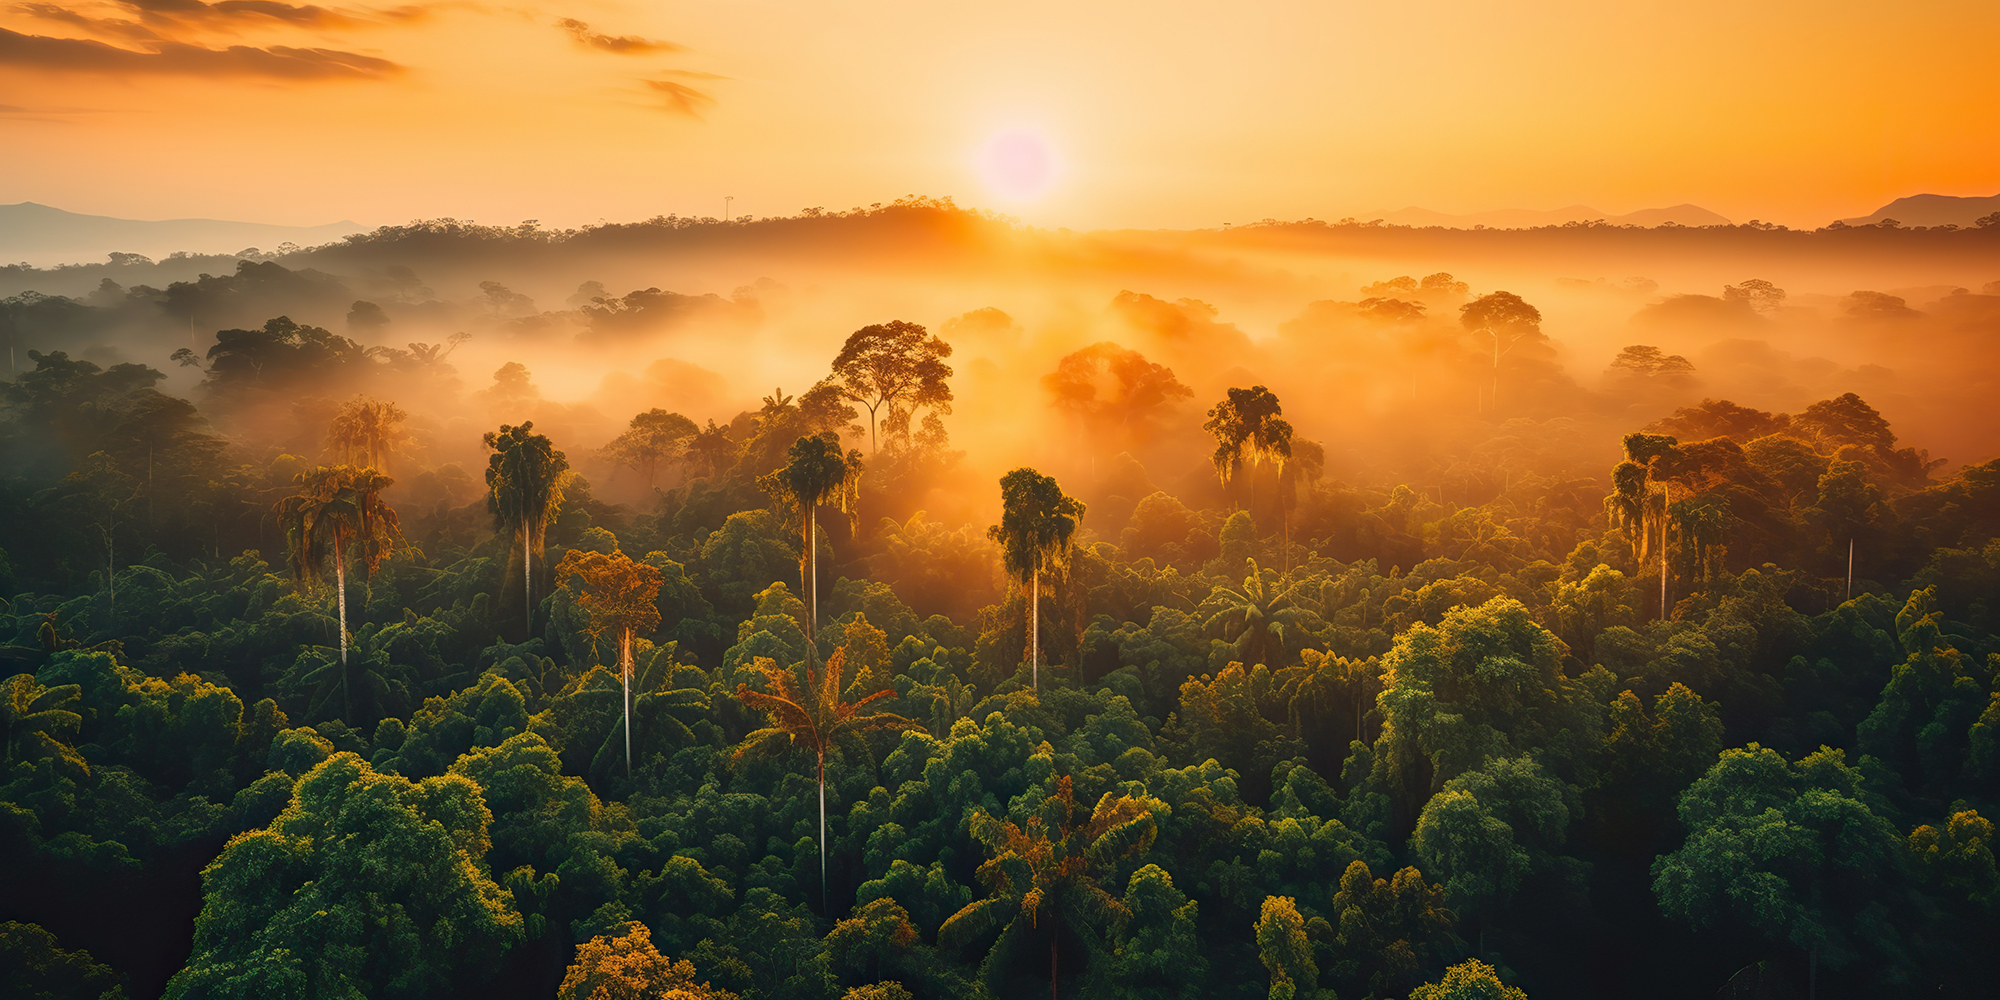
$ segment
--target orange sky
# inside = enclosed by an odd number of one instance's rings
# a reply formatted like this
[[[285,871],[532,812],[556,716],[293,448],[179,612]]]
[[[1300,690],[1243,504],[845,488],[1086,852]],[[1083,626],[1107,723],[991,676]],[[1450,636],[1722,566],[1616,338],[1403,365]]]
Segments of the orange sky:
[[[1585,204],[1613,213],[1691,201],[1729,217],[1814,227],[1916,192],[1987,196],[2000,191],[1999,5],[1987,0],[1920,0],[1902,4],[1785,0],[1750,7],[1733,0],[1510,4],[1454,0],[1383,3],[1270,2],[1245,9],[1177,0],[955,4],[905,1],[695,0],[651,5],[594,0],[551,6],[318,7],[281,0],[99,0],[7,4],[0,21],[0,203],[32,200],[76,211],[136,218],[209,217],[307,225],[347,218],[370,226],[438,216],[565,225],[675,213],[764,215],[945,195],[1045,226],[1203,227],[1270,217],[1331,219],[1414,204],[1447,212]],[[1011,197],[978,168],[979,150],[1000,132],[1040,138],[1056,173],[1036,197]]]

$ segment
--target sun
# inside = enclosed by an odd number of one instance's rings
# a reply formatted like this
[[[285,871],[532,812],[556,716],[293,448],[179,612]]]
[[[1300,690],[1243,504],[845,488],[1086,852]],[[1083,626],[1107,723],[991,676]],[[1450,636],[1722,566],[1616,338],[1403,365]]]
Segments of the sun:
[[[1059,173],[1059,160],[1050,142],[1038,132],[1027,129],[1007,129],[994,134],[979,148],[976,159],[978,170],[989,191],[1000,198],[1012,201],[1030,201],[1047,192]]]

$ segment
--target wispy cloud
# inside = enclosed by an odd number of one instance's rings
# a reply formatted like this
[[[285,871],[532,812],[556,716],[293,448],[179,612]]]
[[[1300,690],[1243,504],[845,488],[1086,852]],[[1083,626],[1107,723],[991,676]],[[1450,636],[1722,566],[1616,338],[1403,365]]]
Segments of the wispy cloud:
[[[689,86],[670,80],[643,80],[647,86],[660,94],[665,100],[664,110],[698,119],[702,118],[701,111],[716,104],[714,96]],[[684,74],[705,77],[710,74]]]
[[[212,4],[203,0],[114,0],[113,6],[136,19],[102,16],[64,4],[38,1],[15,4],[12,9],[29,16],[80,28],[99,36],[134,40],[170,37],[190,31],[217,30],[227,31],[261,25],[324,30],[416,21],[430,12],[420,5],[381,9],[340,9],[310,4],[285,3],[280,0],[218,0]],[[105,10],[105,5],[86,5],[98,12]]]
[[[13,8],[34,18],[67,25],[99,35],[134,41],[148,42],[161,40],[159,33],[152,28],[137,21],[127,19],[92,17],[59,5],[50,3],[22,3]]]
[[[556,26],[569,34],[579,44],[604,52],[622,55],[640,55],[684,51],[684,47],[668,41],[647,39],[639,36],[613,36],[593,31],[587,23],[573,18],[564,18],[556,22]],[[224,0],[224,2],[238,2],[238,0]]]
[[[376,79],[398,75],[405,68],[389,60],[334,49],[281,46],[258,47],[238,45],[220,49],[167,40],[153,41],[143,50],[120,48],[100,41],[30,35],[0,28],[0,65],[69,72],[178,75],[205,77],[259,77],[290,80]]]
[[[91,115],[103,113],[101,109],[70,107],[28,107],[11,104],[0,104],[0,119],[19,122],[33,122],[66,125],[76,124],[80,115]]]
[[[274,21],[293,26],[321,28],[354,26],[366,22],[348,13],[314,5],[296,5],[270,0],[221,0],[212,4],[197,0],[119,0],[120,5],[136,12],[149,23],[210,27],[230,26],[261,21]]]

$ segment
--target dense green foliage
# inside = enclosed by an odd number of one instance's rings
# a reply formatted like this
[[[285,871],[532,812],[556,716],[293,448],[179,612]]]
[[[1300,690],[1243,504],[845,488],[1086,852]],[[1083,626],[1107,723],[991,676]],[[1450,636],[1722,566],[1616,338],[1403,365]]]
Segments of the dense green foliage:
[[[157,371],[36,353],[35,369],[0,387],[0,979],[25,996],[1652,997],[1707,993],[1760,962],[1840,996],[1974,991],[1992,980],[1999,877],[1989,817],[2000,810],[2000,464],[1970,466],[1939,482],[1924,455],[1851,394],[1784,416],[1714,403],[1684,410],[1626,441],[1608,488],[1525,474],[1476,503],[1398,484],[1381,490],[1318,482],[1318,448],[1282,420],[1262,386],[1214,410],[1215,468],[1243,505],[1189,506],[1126,454],[1106,481],[1070,496],[1051,477],[1020,469],[1003,480],[993,533],[929,523],[921,513],[816,529],[818,505],[884,511],[951,481],[940,423],[888,398],[881,451],[842,454],[837,392],[769,397],[763,411],[708,430],[655,412],[647,426],[675,429],[617,446],[651,479],[679,467],[649,509],[600,502],[563,452],[525,421],[488,434],[487,492],[453,465],[324,493],[352,506],[402,505],[378,548],[312,539],[297,503],[289,542],[264,514],[319,473],[290,452],[253,453],[213,434],[194,405],[159,393]],[[275,321],[212,350],[205,407],[245,403],[276,370],[253,353],[313,370],[348,359],[344,338]],[[1851,546],[1866,546],[1865,577],[1840,575]]]

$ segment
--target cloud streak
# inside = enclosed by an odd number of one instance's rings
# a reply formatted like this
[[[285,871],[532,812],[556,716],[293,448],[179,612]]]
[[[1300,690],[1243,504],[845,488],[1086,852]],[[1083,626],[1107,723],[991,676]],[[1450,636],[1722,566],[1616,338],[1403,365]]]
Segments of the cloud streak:
[[[680,83],[669,80],[643,80],[646,85],[661,95],[665,101],[664,110],[697,119],[702,119],[701,111],[716,104],[714,97],[704,92]]]
[[[315,5],[294,5],[271,0],[221,0],[212,4],[196,0],[120,0],[121,5],[136,12],[147,22],[210,27],[227,26],[263,20],[270,20],[293,26],[318,28],[347,27],[365,23],[348,14]]]
[[[131,41],[152,42],[161,40],[159,33],[142,23],[128,19],[91,17],[56,4],[44,3],[23,3],[13,8],[23,13],[39,19],[67,25],[97,34]]]
[[[362,27],[384,23],[416,21],[426,15],[423,7],[411,6],[357,12],[307,4],[284,3],[279,0],[219,0],[213,4],[201,0],[116,0],[116,6],[138,19],[93,16],[58,3],[32,2],[16,4],[12,9],[36,18],[74,26],[98,35],[127,40],[150,40],[191,30],[225,30],[262,25],[320,30]]]
[[[390,60],[333,49],[282,46],[209,48],[181,42],[162,40],[150,42],[146,50],[123,49],[100,41],[30,35],[0,28],[0,66],[78,73],[179,75],[201,77],[254,77],[299,81],[388,78],[403,73],[404,67]]]
[[[566,32],[579,44],[604,52],[620,55],[640,55],[684,51],[684,47],[664,40],[652,40],[637,36],[613,36],[592,31],[588,23],[572,18],[565,18],[556,22],[556,26]],[[224,0],[224,2],[252,2],[252,0]]]

